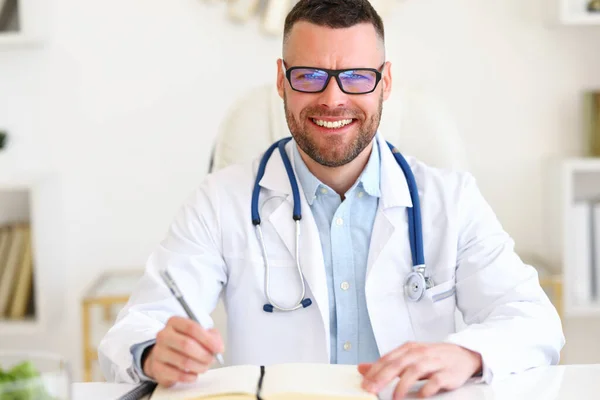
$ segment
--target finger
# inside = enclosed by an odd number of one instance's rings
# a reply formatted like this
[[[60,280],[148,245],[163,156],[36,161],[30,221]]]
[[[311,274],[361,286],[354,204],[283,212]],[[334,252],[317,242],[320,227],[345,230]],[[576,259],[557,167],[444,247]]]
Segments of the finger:
[[[421,397],[429,397],[438,393],[443,387],[445,383],[441,373],[437,374],[434,374],[423,386],[419,391],[418,394]]]
[[[456,389],[464,384],[467,381],[465,380],[458,379],[450,373],[440,372],[433,375],[427,382],[419,391],[419,396],[424,397],[429,397],[440,392],[442,390],[452,390]]]
[[[358,370],[360,374],[364,376],[370,369],[372,367],[373,363],[362,363],[358,365]]]
[[[213,328],[208,330],[209,335],[212,337],[214,348],[213,348],[215,353],[222,353],[224,350],[224,345],[223,340],[219,331],[218,330]]]
[[[167,347],[200,363],[209,365],[214,358],[211,352],[198,343],[195,339],[175,331],[169,328],[167,328],[157,334],[157,347]]]
[[[427,356],[423,351],[418,350],[414,350],[406,353],[402,356],[388,361],[380,370],[369,379],[365,379],[364,384],[365,389],[373,393],[378,392],[381,388],[385,386],[395,378],[402,375],[407,368],[414,365],[422,362],[426,362],[425,360]]]
[[[154,367],[153,366],[154,378],[158,383],[168,387],[178,382],[190,383],[195,381],[197,378],[196,374],[187,373],[178,369],[171,365],[165,364],[157,361]]]
[[[394,391],[394,400],[404,398],[412,386],[419,380],[427,377],[442,369],[443,365],[439,360],[433,359],[429,359],[412,365],[406,369],[404,373],[400,375],[400,380]]]
[[[199,324],[190,319],[179,317],[172,317],[167,324],[179,333],[192,338],[205,348],[211,353],[214,354],[221,351],[218,347],[219,344],[214,341],[212,335]]]
[[[379,372],[382,369],[391,362],[396,359],[403,356],[408,352],[420,348],[421,346],[417,344],[412,342],[408,342],[380,358],[380,359],[375,362],[365,376],[365,380],[372,381],[374,376],[376,376]]]
[[[206,357],[208,362],[200,362],[188,356],[178,352],[168,347],[158,347],[155,352],[154,357],[158,362],[171,365],[183,371],[198,374],[205,372],[208,368],[211,361],[209,356]]]

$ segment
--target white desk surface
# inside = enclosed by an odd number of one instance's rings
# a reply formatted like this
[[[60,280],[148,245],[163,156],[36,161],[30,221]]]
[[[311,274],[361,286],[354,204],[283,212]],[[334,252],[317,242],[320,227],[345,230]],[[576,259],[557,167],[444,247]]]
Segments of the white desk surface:
[[[535,369],[516,375],[490,385],[479,384],[467,385],[452,392],[444,393],[433,397],[430,399],[459,400],[506,400],[583,400],[600,399],[600,363],[591,365],[576,365],[547,367]],[[114,400],[131,389],[136,385],[103,383],[73,383],[73,400]]]

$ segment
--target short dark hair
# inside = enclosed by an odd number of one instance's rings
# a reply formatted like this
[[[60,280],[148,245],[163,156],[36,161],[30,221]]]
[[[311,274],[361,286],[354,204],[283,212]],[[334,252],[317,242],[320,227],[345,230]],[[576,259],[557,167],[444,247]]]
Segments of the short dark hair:
[[[371,23],[379,36],[384,43],[384,26],[381,18],[368,0],[300,0],[294,6],[285,19],[283,42],[285,43],[295,23],[301,21],[306,21],[321,26],[326,26],[332,28],[348,28],[361,23]]]

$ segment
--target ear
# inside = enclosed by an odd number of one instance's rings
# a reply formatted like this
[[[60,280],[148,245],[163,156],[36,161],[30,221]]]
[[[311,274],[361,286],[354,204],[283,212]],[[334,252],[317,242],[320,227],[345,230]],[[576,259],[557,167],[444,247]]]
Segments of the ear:
[[[384,101],[388,99],[391,93],[392,87],[392,83],[391,62],[386,62],[383,69],[382,79],[383,85],[383,99]]]
[[[284,95],[284,91],[285,77],[284,72],[282,66],[283,60],[281,59],[277,59],[277,89],[280,97],[283,99]]]

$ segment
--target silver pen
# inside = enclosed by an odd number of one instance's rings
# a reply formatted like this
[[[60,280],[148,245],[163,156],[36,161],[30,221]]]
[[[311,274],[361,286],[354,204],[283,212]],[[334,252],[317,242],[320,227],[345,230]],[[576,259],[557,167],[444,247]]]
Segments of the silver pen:
[[[176,298],[181,305],[188,316],[192,320],[200,325],[200,323],[184,299],[182,294],[171,275],[165,270],[158,271],[159,272],[163,280],[171,292]],[[224,365],[224,360],[221,352],[214,355],[218,361],[222,365]]]

